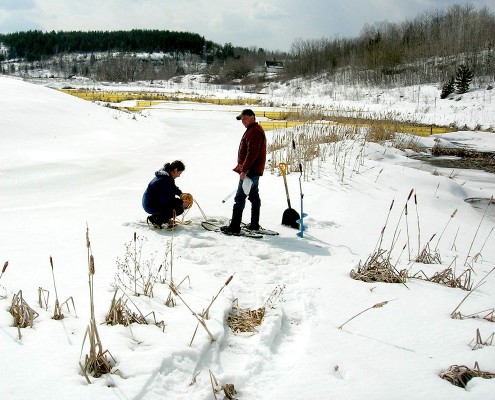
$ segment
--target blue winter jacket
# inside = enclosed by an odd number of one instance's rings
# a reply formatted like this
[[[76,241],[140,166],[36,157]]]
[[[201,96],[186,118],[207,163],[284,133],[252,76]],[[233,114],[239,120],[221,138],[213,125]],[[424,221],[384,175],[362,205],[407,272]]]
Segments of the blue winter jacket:
[[[150,214],[164,213],[168,214],[175,209],[182,206],[182,201],[179,197],[183,192],[176,186],[173,178],[163,168],[155,173],[155,177],[152,179],[142,197],[142,205],[145,211]]]

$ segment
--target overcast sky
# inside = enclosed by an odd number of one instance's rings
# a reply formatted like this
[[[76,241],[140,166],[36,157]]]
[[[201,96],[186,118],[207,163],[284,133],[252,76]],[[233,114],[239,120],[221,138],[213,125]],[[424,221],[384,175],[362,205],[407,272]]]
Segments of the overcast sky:
[[[358,36],[364,25],[385,21],[396,22],[412,19],[426,11],[437,9],[445,9],[454,4],[471,4],[477,9],[486,6],[494,12],[495,0],[456,1],[452,0],[353,0],[349,1],[335,0],[246,0],[242,1],[222,0],[0,0],[0,33],[9,33],[30,30],[53,31],[67,31],[153,29],[193,32],[221,45],[230,42],[235,46],[263,48],[267,50],[279,50],[288,51],[296,38],[308,39],[340,37],[349,38]]]

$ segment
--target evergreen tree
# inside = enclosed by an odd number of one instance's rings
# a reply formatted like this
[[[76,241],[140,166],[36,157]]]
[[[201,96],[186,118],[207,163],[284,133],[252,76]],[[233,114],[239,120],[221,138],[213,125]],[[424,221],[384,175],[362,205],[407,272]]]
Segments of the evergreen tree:
[[[443,99],[444,99],[454,92],[455,88],[455,78],[452,76],[443,84],[441,93],[440,98]]]
[[[455,80],[455,88],[457,93],[461,94],[466,93],[469,89],[470,84],[473,78],[474,74],[473,70],[469,69],[466,65],[462,65],[458,68]]]

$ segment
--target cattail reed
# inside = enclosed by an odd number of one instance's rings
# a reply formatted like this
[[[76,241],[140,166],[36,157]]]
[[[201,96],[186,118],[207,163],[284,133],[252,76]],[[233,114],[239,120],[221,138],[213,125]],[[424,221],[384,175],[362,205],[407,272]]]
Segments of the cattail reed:
[[[56,299],[56,303],[58,303],[58,294],[55,279],[54,272],[54,268],[53,259],[51,255],[49,260],[51,267],[52,276],[54,287]]]
[[[438,247],[440,241],[451,220],[454,218],[457,212],[457,209],[455,209],[450,216],[450,218],[447,222],[444,228],[437,241],[434,251],[436,251]]]
[[[489,205],[493,203],[493,197],[492,195],[490,199],[488,202],[482,217],[476,231],[468,251],[464,264],[466,266],[475,240],[476,238],[480,228],[488,209]]]
[[[90,275],[94,275],[95,273],[94,259],[93,255],[90,255],[89,268],[89,273]]]
[[[7,268],[8,264],[8,262],[7,260],[4,264],[4,265],[0,274],[0,280],[1,278],[5,272]]]
[[[418,244],[417,257],[419,257],[421,244],[420,246],[421,241],[420,226],[420,222],[419,215],[417,197],[415,192],[414,196],[414,200],[416,213],[417,220],[418,238]]]
[[[233,275],[231,275],[213,298],[206,310],[202,313],[202,317],[206,318],[207,320],[209,317],[209,310],[214,302],[226,286],[230,283],[233,278]]]
[[[398,238],[397,234],[402,217],[404,214],[405,212],[407,215],[407,204],[411,197],[414,191],[414,189],[411,189],[407,199],[400,216],[392,238],[392,246],[389,253],[389,257],[390,257],[392,250],[393,247]],[[407,218],[406,220],[406,225],[407,223]]]
[[[365,312],[374,308],[382,308],[382,307],[390,302],[396,300],[394,299],[392,300],[384,301],[376,304],[370,307],[369,307],[355,315],[339,326],[338,329],[342,329],[344,325],[345,325],[349,322]]]
[[[87,226],[86,233],[86,245],[88,253],[87,259],[88,261],[88,278],[90,297],[90,321],[83,340],[81,351],[81,355],[87,338],[89,342],[89,352],[85,357],[84,362],[79,362],[80,368],[88,383],[91,383],[88,374],[91,374],[95,377],[99,377],[104,374],[111,372],[112,366],[106,355],[108,355],[115,363],[115,360],[108,350],[104,351],[97,328],[95,317],[94,304],[94,286],[93,281],[95,272],[94,259],[92,254],[89,236],[89,229]]]

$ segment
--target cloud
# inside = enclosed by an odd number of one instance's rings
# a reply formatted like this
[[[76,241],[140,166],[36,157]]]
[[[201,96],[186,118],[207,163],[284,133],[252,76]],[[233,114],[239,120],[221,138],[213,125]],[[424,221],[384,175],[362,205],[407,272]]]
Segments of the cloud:
[[[272,4],[265,2],[256,2],[252,10],[253,17],[265,20],[271,21],[276,21],[290,17],[287,6],[287,2],[280,2],[280,6]]]
[[[351,2],[332,0],[245,0],[241,5],[230,0],[62,0],[2,0],[0,7],[0,32],[4,33],[34,29],[46,31],[71,30],[110,30],[155,29],[193,32],[219,44],[231,43],[236,46],[263,48],[269,50],[289,50],[296,38],[309,39],[340,37],[349,38],[358,36],[365,24],[372,24],[385,21],[398,23],[407,19],[412,19],[426,11],[438,8],[445,9],[459,0],[358,0]],[[478,8],[486,6],[495,11],[493,0],[476,0],[471,3]]]
[[[3,0],[0,4],[0,11],[10,11],[23,10],[34,9],[35,5],[33,0]]]
[[[36,12],[36,6],[32,0],[3,0],[0,4],[0,33],[7,33],[30,30],[40,29],[42,25],[33,22],[32,17]]]

